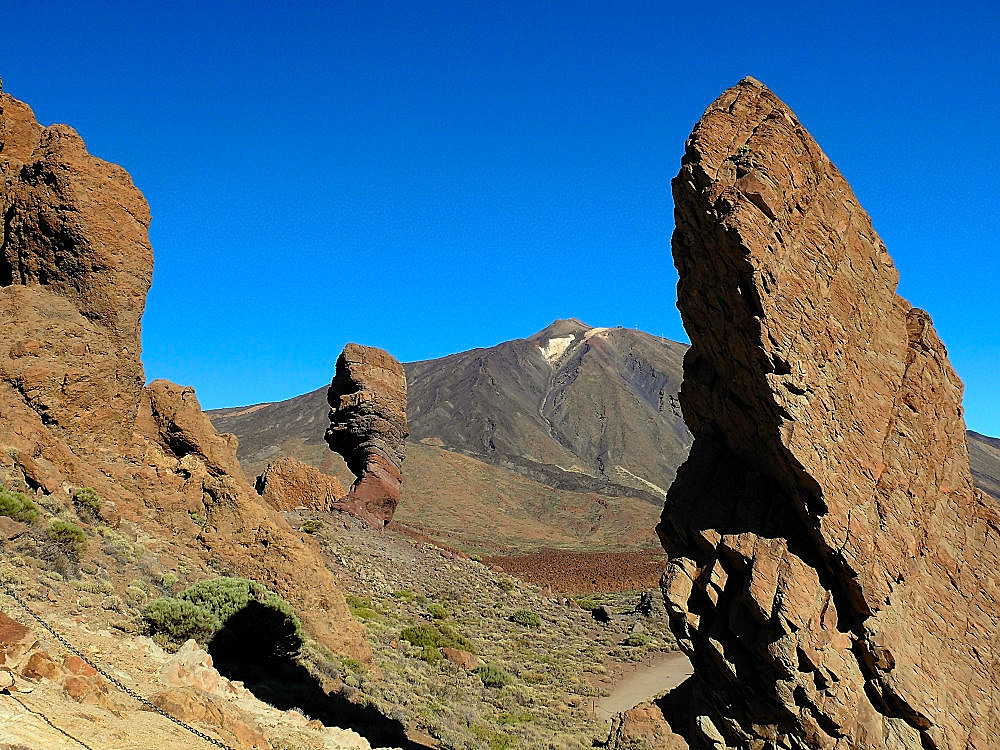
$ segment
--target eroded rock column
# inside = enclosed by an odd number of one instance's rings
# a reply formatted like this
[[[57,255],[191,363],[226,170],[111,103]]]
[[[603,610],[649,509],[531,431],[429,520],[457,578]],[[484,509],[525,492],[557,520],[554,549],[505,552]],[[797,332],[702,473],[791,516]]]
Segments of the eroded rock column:
[[[331,425],[325,435],[329,447],[343,456],[349,468],[357,477],[346,496],[336,501],[335,506],[380,529],[390,521],[399,502],[402,480],[403,443],[407,435],[406,402],[406,378],[402,365],[384,350],[351,343],[345,347],[336,364],[336,372],[328,393]]]
[[[676,229],[671,246],[679,273],[678,304],[693,345],[685,357],[681,404],[696,442],[668,494],[658,533],[672,560],[662,583],[675,634],[696,672],[667,712],[674,732],[695,748],[995,748],[1000,734],[997,631],[1000,597],[996,581],[1000,552],[997,508],[972,486],[961,403],[962,386],[927,315],[896,295],[897,270],[850,187],[788,107],[763,85],[748,77],[719,97],[694,127],[674,187]]]

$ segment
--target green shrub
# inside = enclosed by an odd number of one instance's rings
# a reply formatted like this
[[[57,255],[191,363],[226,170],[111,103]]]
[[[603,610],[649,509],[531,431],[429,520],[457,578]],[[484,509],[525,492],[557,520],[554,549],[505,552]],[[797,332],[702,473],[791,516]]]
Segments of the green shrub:
[[[316,533],[322,529],[324,525],[323,522],[317,519],[307,519],[300,527],[300,531],[310,534]]]
[[[419,658],[430,664],[435,664],[441,662],[443,659],[443,655],[439,649],[433,646],[424,646],[421,654]]]
[[[241,622],[240,637],[256,636],[259,641],[258,646],[269,651],[261,654],[261,658],[292,656],[302,643],[301,623],[291,607],[284,599],[257,582],[240,578],[222,577],[200,581],[176,596],[151,601],[143,611],[148,631],[175,646],[191,637],[205,646],[233,621],[233,616],[255,603],[282,616],[275,621],[261,623],[262,632],[253,634],[251,624]],[[241,644],[230,636],[228,646],[235,649]]]
[[[450,615],[449,611],[442,605],[437,603],[431,603],[427,609],[428,613],[435,619],[447,619]]]
[[[494,663],[490,662],[486,662],[472,671],[481,679],[484,686],[495,688],[501,688],[512,683],[513,679],[510,674]]]
[[[597,602],[593,597],[587,596],[575,597],[576,604],[582,609],[586,611],[592,611],[599,606]]]
[[[78,555],[86,546],[87,537],[84,531],[78,526],[72,522],[56,518],[50,524],[48,533],[50,538],[56,542],[68,552]]]
[[[400,640],[405,640],[415,646],[423,648],[429,647],[440,648],[447,647],[456,648],[472,652],[473,646],[469,640],[447,625],[443,624],[421,624],[404,629],[400,635]]]
[[[142,613],[151,634],[172,645],[179,645],[191,638],[203,645],[208,643],[221,626],[219,618],[212,612],[187,600],[169,597],[156,599],[147,604]]]
[[[87,487],[83,487],[75,490],[73,494],[73,499],[76,504],[82,508],[86,509],[99,516],[100,514],[102,503],[100,496],[93,488]]]
[[[0,514],[21,522],[30,523],[38,519],[40,512],[39,508],[21,492],[0,489]]]
[[[539,627],[541,624],[541,620],[538,614],[532,611],[526,610],[519,610],[511,615],[510,620],[518,624],[528,627]]]
[[[409,590],[403,590],[395,591],[391,593],[392,597],[408,602],[413,602],[416,598],[416,594]]]
[[[623,645],[631,647],[638,647],[651,645],[653,641],[651,637],[647,635],[639,633],[630,634],[624,641]]]

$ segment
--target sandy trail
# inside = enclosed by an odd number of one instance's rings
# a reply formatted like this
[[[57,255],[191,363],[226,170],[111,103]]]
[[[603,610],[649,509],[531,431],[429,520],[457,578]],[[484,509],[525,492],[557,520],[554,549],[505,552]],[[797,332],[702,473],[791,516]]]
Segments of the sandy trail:
[[[600,718],[607,719],[618,713],[629,709],[653,697],[673,689],[692,674],[692,667],[686,656],[679,652],[671,652],[654,657],[650,663],[644,662],[632,667],[626,667],[624,673],[616,681],[610,695],[597,701],[596,713]]]

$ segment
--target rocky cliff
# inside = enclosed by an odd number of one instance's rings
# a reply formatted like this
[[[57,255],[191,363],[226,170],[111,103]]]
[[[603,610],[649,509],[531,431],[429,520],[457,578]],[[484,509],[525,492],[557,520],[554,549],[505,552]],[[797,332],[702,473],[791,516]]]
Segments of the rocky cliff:
[[[328,391],[331,424],[326,433],[326,439],[331,449],[343,456],[349,468],[357,477],[346,496],[338,500],[334,507],[344,510],[374,526],[381,528],[390,521],[399,502],[402,479],[403,443],[407,435],[406,397],[407,383],[402,365],[384,350],[349,343],[337,359],[335,376]]]
[[[679,274],[678,305],[693,343],[685,358],[681,405],[696,442],[668,494],[658,532],[671,560],[662,583],[676,637],[693,662],[696,673],[667,710],[675,746],[701,748],[995,748],[1000,730],[997,633],[1000,592],[993,581],[1000,559],[1000,514],[973,485],[961,405],[962,386],[927,315],[896,295],[897,270],[849,186],[789,108],[759,82],[748,78],[718,97],[695,126],[673,185],[676,226],[672,247]]]
[[[362,628],[351,616],[317,550],[304,541],[250,488],[236,459],[236,438],[217,434],[190,389],[159,380],[146,387],[141,360],[140,321],[151,280],[153,258],[147,232],[150,216],[146,202],[123,169],[89,155],[80,137],[68,126],[40,127],[27,105],[0,93],[0,213],[4,217],[0,253],[0,321],[7,343],[0,355],[0,483],[35,492],[41,503],[55,512],[71,509],[71,488],[92,486],[104,501],[103,514],[150,530],[164,559],[193,551],[200,560],[198,574],[205,578],[220,569],[258,579],[296,604],[314,635],[334,652],[365,658],[370,654]]]

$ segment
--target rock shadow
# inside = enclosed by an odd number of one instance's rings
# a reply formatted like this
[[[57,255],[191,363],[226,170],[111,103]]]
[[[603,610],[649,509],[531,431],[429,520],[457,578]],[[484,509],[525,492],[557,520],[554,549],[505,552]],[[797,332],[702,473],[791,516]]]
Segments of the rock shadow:
[[[281,612],[251,600],[247,605],[229,618],[207,646],[218,671],[228,679],[241,681],[257,698],[283,710],[297,709],[327,726],[351,729],[364,737],[374,746],[400,747],[404,750],[422,750],[427,747],[409,740],[401,723],[385,716],[373,708],[355,705],[340,694],[327,694],[318,679],[296,660],[302,643],[292,620]]]

